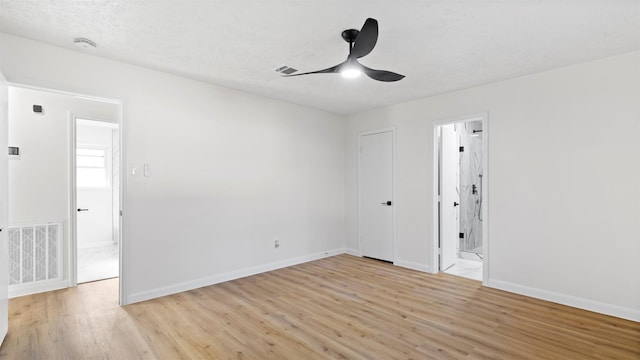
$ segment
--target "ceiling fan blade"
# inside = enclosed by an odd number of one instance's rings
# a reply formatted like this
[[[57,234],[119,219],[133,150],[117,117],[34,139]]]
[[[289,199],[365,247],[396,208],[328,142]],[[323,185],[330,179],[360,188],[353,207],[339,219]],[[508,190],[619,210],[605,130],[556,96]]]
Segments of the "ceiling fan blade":
[[[391,82],[398,81],[406,77],[403,75],[388,71],[371,69],[361,64],[364,73],[371,78],[375,80],[387,82]]]
[[[370,53],[376,45],[378,37],[378,21],[372,18],[368,18],[365,22],[357,37],[351,50],[351,56],[355,58],[360,58]]]
[[[289,75],[281,75],[284,77],[290,77],[304,75],[312,74],[331,73],[339,73],[339,72],[340,67],[344,64],[344,62],[339,64],[332,67],[326,69],[308,72],[291,74]]]

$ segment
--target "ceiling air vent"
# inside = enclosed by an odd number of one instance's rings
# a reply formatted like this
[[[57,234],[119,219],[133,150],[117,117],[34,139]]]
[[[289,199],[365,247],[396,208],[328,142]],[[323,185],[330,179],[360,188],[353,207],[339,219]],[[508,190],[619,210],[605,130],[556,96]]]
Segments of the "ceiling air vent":
[[[74,41],[74,45],[80,48],[87,49],[96,48],[96,43],[88,39],[84,38],[75,38]]]
[[[289,75],[293,73],[298,71],[297,69],[284,65],[280,67],[274,70],[277,72],[280,73],[287,75]]]

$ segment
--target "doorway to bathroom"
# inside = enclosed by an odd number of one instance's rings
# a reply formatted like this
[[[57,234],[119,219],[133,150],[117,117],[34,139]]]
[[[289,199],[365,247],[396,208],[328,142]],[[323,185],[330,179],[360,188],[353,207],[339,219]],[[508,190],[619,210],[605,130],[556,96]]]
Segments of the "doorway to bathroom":
[[[486,134],[486,115],[482,114],[442,122],[435,124],[435,137],[436,155],[434,171],[437,206],[435,213],[437,217],[436,248],[438,271],[481,281],[485,279],[487,231],[486,226]]]
[[[75,118],[75,174],[76,230],[76,276],[77,284],[119,277],[119,242],[120,176],[119,172],[120,166],[119,125],[115,123]]]

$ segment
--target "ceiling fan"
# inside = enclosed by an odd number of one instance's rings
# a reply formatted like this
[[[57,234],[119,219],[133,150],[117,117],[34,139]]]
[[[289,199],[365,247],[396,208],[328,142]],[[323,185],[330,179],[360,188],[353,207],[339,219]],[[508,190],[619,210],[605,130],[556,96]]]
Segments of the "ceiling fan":
[[[371,69],[359,63],[357,59],[364,57],[372,51],[376,44],[378,36],[378,21],[372,18],[368,18],[360,31],[353,29],[348,29],[342,32],[341,36],[345,41],[349,43],[349,54],[344,62],[326,69],[315,71],[286,75],[282,76],[288,77],[312,74],[331,73],[339,73],[348,78],[358,77],[362,73],[375,80],[387,82],[402,80],[405,76],[390,71]]]

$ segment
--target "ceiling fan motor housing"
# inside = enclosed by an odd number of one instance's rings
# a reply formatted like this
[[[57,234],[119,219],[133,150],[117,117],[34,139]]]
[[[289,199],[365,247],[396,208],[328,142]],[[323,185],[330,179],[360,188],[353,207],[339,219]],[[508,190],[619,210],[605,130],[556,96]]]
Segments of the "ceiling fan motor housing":
[[[355,29],[346,29],[348,30],[344,30],[341,35],[344,40],[349,43],[353,43],[357,37],[360,31]]]

